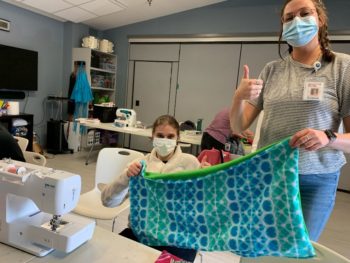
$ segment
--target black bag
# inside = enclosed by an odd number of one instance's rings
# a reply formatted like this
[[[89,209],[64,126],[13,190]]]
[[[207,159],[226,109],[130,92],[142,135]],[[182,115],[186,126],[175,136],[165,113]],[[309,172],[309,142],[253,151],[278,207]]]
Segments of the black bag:
[[[191,130],[196,130],[196,126],[192,121],[188,120],[186,120],[186,121],[180,124],[180,131]]]
[[[229,152],[232,154],[241,155],[245,155],[245,153],[242,142],[241,143],[241,138],[237,136],[233,135],[229,137],[228,137],[225,144],[225,151]]]

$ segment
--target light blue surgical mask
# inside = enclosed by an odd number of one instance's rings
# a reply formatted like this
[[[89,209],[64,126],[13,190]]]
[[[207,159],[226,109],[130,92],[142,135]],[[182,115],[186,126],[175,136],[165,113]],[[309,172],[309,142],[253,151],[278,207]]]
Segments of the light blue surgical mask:
[[[318,33],[318,27],[316,19],[314,16],[300,17],[297,16],[291,21],[283,24],[283,28],[282,39],[286,41],[290,45],[294,47],[299,47],[304,46],[310,42]]]

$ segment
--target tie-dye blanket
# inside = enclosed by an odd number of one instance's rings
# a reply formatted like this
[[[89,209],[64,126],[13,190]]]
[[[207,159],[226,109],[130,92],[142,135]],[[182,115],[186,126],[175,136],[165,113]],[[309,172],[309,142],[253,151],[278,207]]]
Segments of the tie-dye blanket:
[[[298,150],[289,148],[288,138],[280,142],[238,159],[218,165],[193,171],[187,171],[170,174],[159,174],[142,172],[142,176],[132,177],[130,183],[131,215],[131,228],[140,241],[145,244],[154,246],[165,245],[209,251],[231,251],[239,255],[247,257],[266,256],[281,256],[302,258],[315,256],[315,252],[310,242],[304,222],[301,208],[298,183]]]

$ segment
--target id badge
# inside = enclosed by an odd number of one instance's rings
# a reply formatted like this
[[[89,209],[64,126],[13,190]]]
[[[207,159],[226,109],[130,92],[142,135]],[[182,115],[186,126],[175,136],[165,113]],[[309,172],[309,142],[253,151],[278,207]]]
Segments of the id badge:
[[[322,101],[324,97],[325,79],[320,77],[308,77],[310,78],[306,78],[304,83],[303,100],[311,100]]]

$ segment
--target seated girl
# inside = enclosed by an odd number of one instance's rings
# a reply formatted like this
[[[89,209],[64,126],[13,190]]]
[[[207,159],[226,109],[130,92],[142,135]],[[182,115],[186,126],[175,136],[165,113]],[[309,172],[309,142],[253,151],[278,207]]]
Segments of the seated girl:
[[[154,149],[142,159],[146,162],[146,172],[171,173],[186,170],[192,170],[209,165],[204,159],[201,164],[195,156],[182,152],[180,146],[177,145],[179,138],[180,131],[179,124],[175,118],[169,115],[163,115],[156,119],[153,125],[152,136]],[[124,199],[128,192],[129,178],[132,176],[138,176],[142,168],[141,159],[137,159],[129,165],[121,175],[117,177],[115,181],[105,187],[102,193],[102,201],[105,206],[110,207],[118,206]],[[196,251],[192,249],[185,249],[173,247],[163,246],[161,247],[153,247],[156,249],[161,250],[166,250],[172,254],[188,261],[193,261],[196,256]],[[131,239],[138,241],[130,228],[125,228],[120,234]]]

